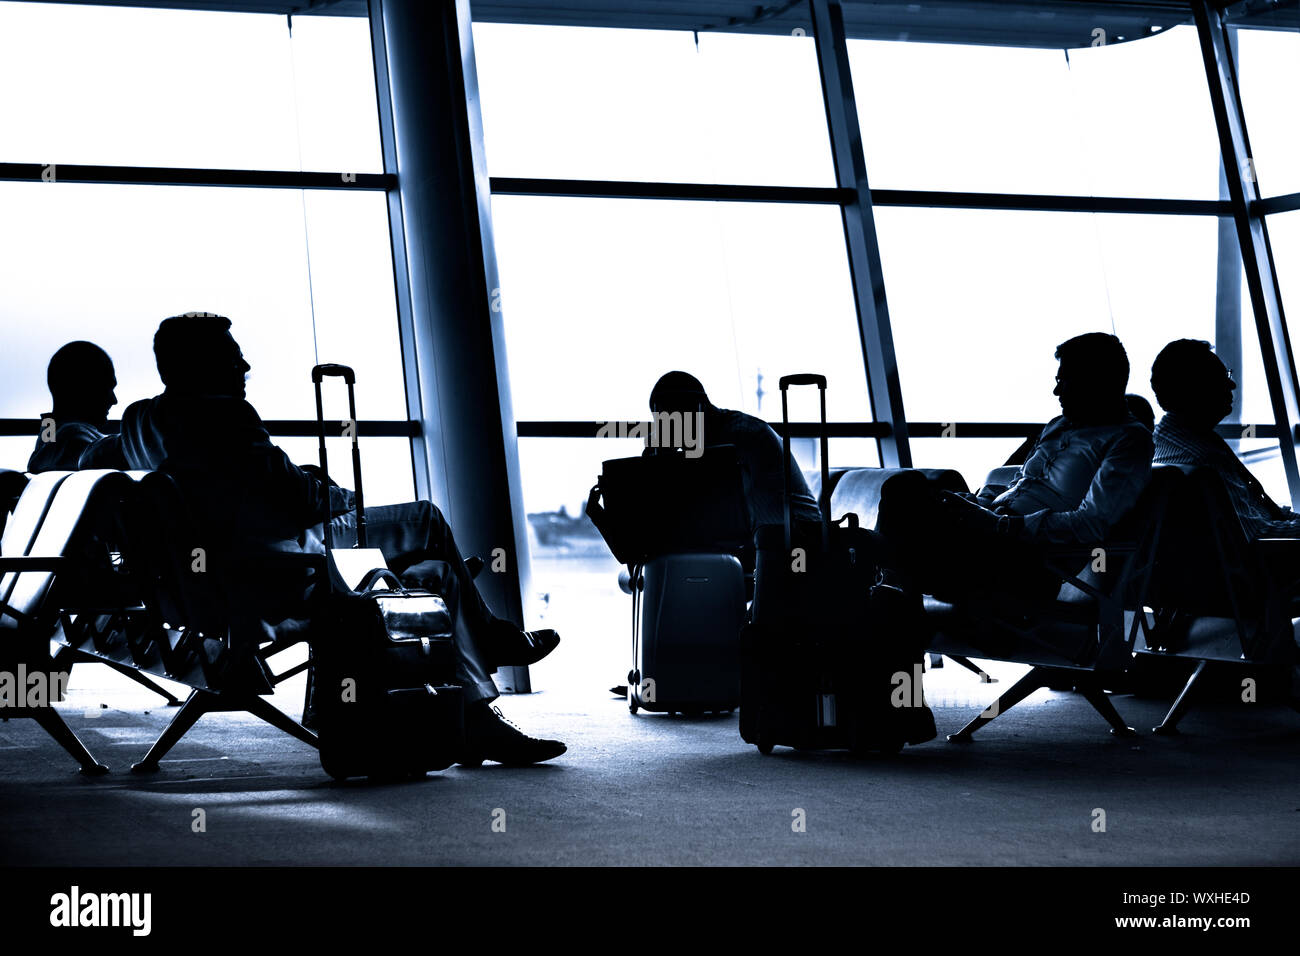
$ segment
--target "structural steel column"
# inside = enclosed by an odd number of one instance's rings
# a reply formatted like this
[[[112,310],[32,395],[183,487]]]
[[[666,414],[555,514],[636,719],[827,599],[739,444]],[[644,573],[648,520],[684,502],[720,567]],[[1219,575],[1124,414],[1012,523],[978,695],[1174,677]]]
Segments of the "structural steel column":
[[[491,197],[484,152],[468,0],[369,0],[386,170],[397,174],[398,187],[389,204],[409,400],[422,425],[423,438],[415,446],[421,486],[443,510],[465,555],[480,554],[488,564],[478,578],[479,589],[497,614],[523,625],[524,597],[529,591],[528,545],[490,212]],[[527,668],[506,668],[496,675],[503,691],[530,691]]]
[[[837,186],[854,191],[856,200],[841,207],[848,257],[874,420],[890,424],[890,434],[879,440],[881,464],[886,467],[910,467],[912,463],[898,369],[888,311],[881,259],[851,74],[840,0],[810,0],[810,5]]]
[[[1300,471],[1297,467],[1294,426],[1300,415],[1295,367],[1263,216],[1252,209],[1259,196],[1229,37],[1223,13],[1206,0],[1193,0],[1192,4],[1218,130],[1223,165],[1256,326],[1268,388],[1279,435],[1279,445],[1293,506],[1300,509]]]

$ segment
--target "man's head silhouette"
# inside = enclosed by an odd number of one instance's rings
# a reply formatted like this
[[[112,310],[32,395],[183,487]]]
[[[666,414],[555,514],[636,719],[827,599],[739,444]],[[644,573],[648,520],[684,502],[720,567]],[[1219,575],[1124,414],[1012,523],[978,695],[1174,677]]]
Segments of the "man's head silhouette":
[[[207,313],[189,313],[164,319],[154,337],[154,348],[159,374],[168,392],[193,395],[212,395],[241,398],[245,397],[245,378],[250,369],[230,331],[231,321],[227,318]]]
[[[700,412],[709,413],[713,408],[703,386],[698,379],[688,373],[680,371],[672,371],[661,376],[651,392],[649,403],[652,413],[667,413],[678,412],[683,414]]]
[[[74,341],[63,346],[52,356],[47,369],[47,383],[53,399],[53,414],[56,421],[81,421],[99,427],[106,422],[109,410],[118,402],[115,393],[116,381],[113,363],[105,351],[95,344],[85,341]]]
[[[1210,429],[1232,412],[1235,384],[1228,369],[1213,351],[1209,342],[1199,340],[1181,339],[1169,343],[1161,350],[1152,366],[1151,383],[1159,403],[1164,410],[1197,427]]]
[[[1125,395],[1129,372],[1129,364],[1125,350],[1117,337],[1107,333],[1087,333],[1070,339],[1058,346],[1055,356],[1059,361],[1056,386],[1053,392],[1058,398],[1065,418],[1078,424],[1106,423],[1121,420],[1128,414]]]

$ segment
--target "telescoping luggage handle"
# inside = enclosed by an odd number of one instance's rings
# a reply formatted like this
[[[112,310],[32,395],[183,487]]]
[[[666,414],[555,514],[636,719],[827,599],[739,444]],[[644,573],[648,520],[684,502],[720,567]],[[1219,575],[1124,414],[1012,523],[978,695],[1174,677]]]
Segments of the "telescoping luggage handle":
[[[326,438],[322,394],[322,382],[325,377],[341,377],[348,388],[349,418],[351,429],[355,508],[357,515],[357,541],[355,548],[367,548],[366,521],[365,516],[355,402],[355,374],[352,368],[338,364],[319,364],[312,368],[312,379],[315,390],[320,467],[327,480],[329,472],[327,461]],[[327,551],[334,547],[330,517],[327,513],[324,523],[325,544]]]
[[[784,535],[785,549],[788,553],[792,547],[792,489],[793,464],[788,405],[788,389],[793,386],[815,385],[819,389],[820,409],[820,447],[821,487],[823,495],[829,486],[829,466],[827,412],[826,398],[827,380],[825,376],[817,373],[797,373],[780,377],[779,384],[782,401],[783,428],[784,484],[783,504],[784,508]],[[829,531],[830,517],[828,513],[822,513],[823,550],[829,547]]]

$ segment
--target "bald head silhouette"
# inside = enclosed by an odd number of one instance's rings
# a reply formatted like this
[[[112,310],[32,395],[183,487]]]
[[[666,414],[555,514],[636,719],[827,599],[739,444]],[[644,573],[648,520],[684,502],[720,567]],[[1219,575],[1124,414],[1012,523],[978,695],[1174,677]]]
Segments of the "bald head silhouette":
[[[109,411],[117,401],[115,390],[117,383],[112,360],[102,348],[88,341],[74,341],[64,345],[52,357],[47,368],[47,382],[53,401],[53,417],[59,422],[81,421],[99,427],[106,423]]]

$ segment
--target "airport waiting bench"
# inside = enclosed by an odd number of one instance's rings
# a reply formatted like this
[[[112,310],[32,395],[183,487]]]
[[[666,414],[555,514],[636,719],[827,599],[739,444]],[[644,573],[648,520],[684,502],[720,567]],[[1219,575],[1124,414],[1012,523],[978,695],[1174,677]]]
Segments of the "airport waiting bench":
[[[1151,480],[1133,512],[1111,540],[1097,544],[1105,554],[1106,574],[1092,574],[1093,548],[1049,546],[1045,562],[1062,583],[1055,601],[1041,602],[1002,599],[945,601],[926,594],[925,611],[929,650],[963,662],[976,658],[1028,665],[1031,669],[988,708],[948,739],[959,742],[1042,687],[1074,686],[1107,721],[1116,735],[1133,735],[1104,690],[1131,667],[1135,654],[1195,661],[1196,669],[1156,732],[1172,733],[1188,705],[1193,689],[1208,668],[1268,664],[1265,653],[1293,634],[1290,601],[1264,572],[1268,549],[1298,546],[1300,542],[1248,542],[1241,530],[1219,478],[1209,469],[1164,465],[1153,467]],[[829,503],[833,519],[854,511],[865,526],[874,526],[884,483],[904,469],[861,468],[840,470],[831,476]],[[955,492],[968,490],[957,472],[919,468],[938,486]],[[985,487],[1005,487],[1019,469],[1005,466],[990,473]]]
[[[315,747],[316,735],[265,700],[277,684],[310,666],[306,662],[277,676],[267,663],[270,657],[308,638],[311,607],[306,598],[272,629],[259,620],[240,619],[238,591],[250,578],[288,581],[319,596],[327,590],[310,584],[325,581],[326,561],[321,555],[269,552],[224,559],[217,549],[203,555],[203,573],[195,573],[195,550],[203,541],[172,479],[160,473],[88,472],[36,474],[25,484],[0,540],[0,671],[29,674],[60,687],[72,662],[99,661],[176,701],[147,676],[151,674],[190,686],[190,695],[135,770],[157,770],[158,762],[205,712],[246,711]],[[0,708],[0,717],[33,717],[90,773],[106,772],[53,707],[53,699],[35,705]]]
[[[1194,692],[1209,673],[1235,674],[1240,681],[1254,680],[1261,674],[1276,674],[1279,684],[1290,685],[1289,659],[1282,653],[1288,642],[1295,642],[1300,615],[1300,602],[1292,587],[1296,582],[1277,576],[1282,567],[1300,575],[1300,539],[1251,539],[1244,533],[1221,479],[1210,469],[1191,466],[1157,466],[1169,483],[1166,529],[1138,610],[1140,630],[1133,652],[1143,658],[1156,661],[1191,660],[1196,666],[1164,718],[1153,732],[1163,735],[1177,734],[1177,724],[1192,702]]]

